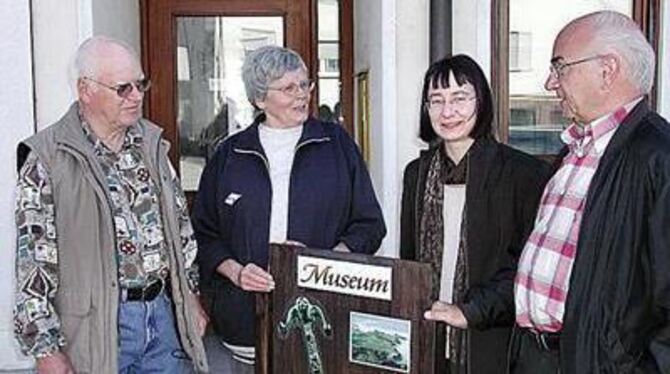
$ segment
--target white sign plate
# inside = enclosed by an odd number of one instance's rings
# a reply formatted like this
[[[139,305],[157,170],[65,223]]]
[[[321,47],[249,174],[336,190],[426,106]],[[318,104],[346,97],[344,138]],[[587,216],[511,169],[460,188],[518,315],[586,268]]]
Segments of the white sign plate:
[[[327,259],[305,256],[297,256],[297,283],[299,287],[326,291],[384,300],[392,300],[392,267],[369,265],[344,261]]]

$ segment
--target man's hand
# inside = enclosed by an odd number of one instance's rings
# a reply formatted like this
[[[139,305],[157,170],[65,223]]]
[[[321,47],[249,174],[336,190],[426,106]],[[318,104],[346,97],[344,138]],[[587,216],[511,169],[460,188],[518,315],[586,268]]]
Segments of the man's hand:
[[[428,320],[441,321],[446,323],[451,326],[458,328],[465,329],[468,327],[468,322],[461,310],[455,305],[438,301],[432,304],[432,308],[424,313],[424,318]]]
[[[51,355],[37,359],[37,373],[42,374],[74,374],[75,372],[73,367],[68,357],[64,353],[60,352],[56,352]]]
[[[194,294],[190,294],[192,300],[191,301],[194,306],[195,312],[195,320],[197,332],[201,337],[205,334],[207,326],[210,320],[202,305],[198,296]]]

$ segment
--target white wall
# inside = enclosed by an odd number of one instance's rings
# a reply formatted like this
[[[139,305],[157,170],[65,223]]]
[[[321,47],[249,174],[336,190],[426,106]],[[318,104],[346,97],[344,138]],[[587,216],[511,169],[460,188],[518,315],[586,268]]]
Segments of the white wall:
[[[371,157],[369,166],[375,188],[384,212],[388,233],[379,254],[397,257],[399,249],[399,231],[400,197],[402,190],[402,171],[407,162],[418,155],[418,150],[421,144],[417,141],[421,85],[423,75],[428,65],[429,48],[428,39],[429,20],[428,16],[429,0],[406,1],[386,0],[368,0],[354,3],[354,16],[355,44],[354,65],[355,73],[368,70],[370,87]]]
[[[490,81],[491,52],[490,54],[491,41],[490,37],[491,31],[491,0],[453,0],[452,6],[453,14],[452,26],[454,31],[452,41],[452,49],[454,54],[466,54],[473,58],[481,66],[487,77]]]
[[[0,246],[5,254],[0,264],[0,308],[0,371],[13,371],[32,367],[32,360],[21,355],[14,338],[12,316],[14,283],[15,230],[14,217],[14,189],[16,178],[15,148],[18,142],[34,133],[36,128],[41,129],[54,122],[66,111],[74,97],[70,88],[68,69],[71,58],[79,43],[93,34],[103,34],[124,40],[139,51],[139,9],[137,0],[40,0],[32,1],[0,0],[2,11],[0,16],[0,70],[3,74],[3,88],[0,92],[0,122],[4,130],[0,139],[0,157],[4,161],[0,166]],[[33,100],[33,83],[35,96]],[[31,36],[33,45],[31,50]]]
[[[400,211],[400,204],[402,192],[402,180],[404,168],[410,161],[419,156],[420,149],[424,149],[428,146],[418,138],[421,101],[421,93],[424,75],[430,63],[430,47],[429,43],[430,23],[430,0],[397,1],[397,15],[396,71],[392,73],[396,76],[396,102],[394,106],[397,111],[395,124],[385,124],[385,133],[392,129],[396,131],[396,143],[397,151],[395,163],[389,163],[388,167],[393,169],[395,176],[393,189],[387,192],[391,194],[396,204],[393,208],[396,214],[394,222],[387,222],[389,232],[387,242],[393,245],[387,253],[395,255],[399,255]]]
[[[16,177],[16,166],[15,149],[19,140],[30,135],[34,131],[33,108],[32,75],[30,36],[30,10],[28,1],[2,0],[0,18],[0,70],[3,76],[3,88],[0,93],[0,125],[3,130],[0,139],[0,157],[3,161],[0,165],[0,249],[2,253],[0,264],[0,325],[0,370],[17,370],[32,366],[32,362],[20,354],[13,332],[12,312],[14,283],[15,233],[14,214],[14,188]]]
[[[41,129],[56,121],[66,110],[74,97],[70,85],[67,73],[70,59],[80,40],[80,32],[87,33],[80,27],[80,6],[77,0],[40,0],[33,2],[33,29],[35,88],[36,98],[35,109],[38,128]]]
[[[36,114],[38,129],[42,129],[60,118],[74,99],[69,72],[72,56],[81,42],[92,35],[105,35],[122,40],[133,46],[139,55],[140,45],[139,0],[33,0],[33,28],[35,67]]]
[[[660,48],[659,55],[661,58],[659,63],[661,67],[658,79],[657,80],[660,90],[659,89],[658,103],[659,111],[664,118],[670,120],[670,1],[664,1],[662,7],[661,14],[662,20],[661,25]]]
[[[122,40],[129,44],[139,55],[141,46],[139,0],[85,0],[92,4],[92,30],[94,35],[103,35]]]
[[[383,87],[384,80],[383,73],[382,50],[388,51],[395,42],[394,34],[386,34],[387,38],[382,38],[383,33],[382,26],[382,7],[389,1],[377,0],[354,2],[354,74],[368,71],[369,91],[371,146],[369,167],[373,184],[384,210],[386,203],[384,198],[383,145],[382,140],[374,135],[380,132],[380,127],[393,115],[390,110],[385,111],[380,108],[390,108],[388,104],[384,102]],[[385,209],[385,217],[388,221],[389,215]],[[356,100],[356,111],[359,110]],[[392,4],[396,0],[391,0]]]

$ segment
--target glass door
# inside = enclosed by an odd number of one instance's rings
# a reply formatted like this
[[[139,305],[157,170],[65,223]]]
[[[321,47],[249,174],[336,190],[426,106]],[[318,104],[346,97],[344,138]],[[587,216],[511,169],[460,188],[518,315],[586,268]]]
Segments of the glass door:
[[[241,77],[241,66],[247,53],[266,44],[286,46],[298,52],[306,62],[310,76],[317,77],[316,31],[312,8],[317,6],[310,0],[265,0],[225,1],[143,0],[142,4],[143,63],[147,74],[154,84],[146,99],[145,115],[164,128],[164,135],[171,143],[170,158],[180,174],[182,186],[190,199],[196,190],[204,165],[222,139],[243,129],[251,123],[254,117],[253,109],[247,99]]]
[[[284,45],[284,23],[282,17],[275,16],[201,17],[186,16],[177,18],[177,124],[179,135],[179,166],[181,173],[182,188],[187,191],[195,191],[206,160],[210,158],[217,144],[227,136],[236,133],[252,123],[254,116],[254,109],[248,101],[240,72],[246,54],[259,47],[267,45]]]

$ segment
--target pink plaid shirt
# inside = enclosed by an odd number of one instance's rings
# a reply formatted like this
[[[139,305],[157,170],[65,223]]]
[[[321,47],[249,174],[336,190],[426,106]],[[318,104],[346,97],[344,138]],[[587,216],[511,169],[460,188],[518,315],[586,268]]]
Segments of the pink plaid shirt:
[[[639,100],[638,99],[608,115],[600,118],[583,127],[573,123],[561,135],[561,139],[568,147],[569,152],[564,158],[561,166],[545,187],[533,230],[527,241],[520,258],[515,283],[516,320],[518,325],[538,331],[547,332],[556,332],[561,330],[565,303],[567,296],[571,272],[576,253],[581,221],[589,186],[598,166],[600,159],[617,127]]]

